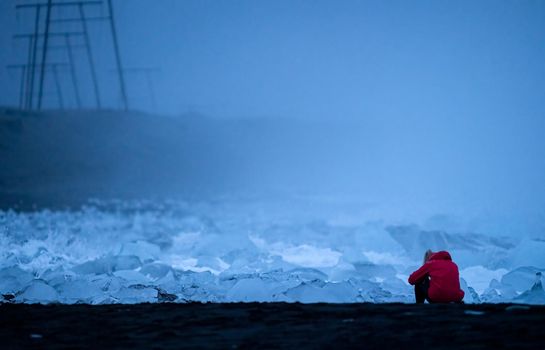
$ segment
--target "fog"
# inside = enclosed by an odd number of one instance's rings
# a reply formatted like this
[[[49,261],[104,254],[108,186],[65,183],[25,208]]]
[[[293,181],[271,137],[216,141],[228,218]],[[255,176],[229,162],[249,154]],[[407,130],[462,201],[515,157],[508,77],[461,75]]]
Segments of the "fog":
[[[185,195],[190,190],[203,189],[210,193],[263,193],[304,194],[346,199],[350,205],[377,207],[403,221],[445,214],[488,233],[543,236],[545,219],[545,4],[540,1],[339,1],[243,1],[113,0],[122,61],[124,66],[129,108],[137,116],[120,118],[127,124],[113,126],[97,115],[98,125],[92,120],[96,102],[83,50],[75,52],[82,102],[90,126],[77,126],[68,116],[78,110],[66,71],[60,71],[66,111],[57,120],[65,126],[32,126],[41,122],[22,120],[23,130],[40,130],[36,137],[26,136],[27,147],[13,141],[10,129],[3,128],[4,196],[18,188],[34,191],[27,183],[46,182],[66,186],[65,177],[89,189],[85,194],[113,193],[117,197],[128,191],[144,197]],[[122,108],[109,28],[102,21],[93,21],[89,27],[103,110],[114,110]],[[0,3],[0,65],[26,63],[26,42],[12,39],[12,35],[33,31],[32,10],[15,10],[15,5],[31,2],[4,0]],[[19,95],[19,73],[15,69],[0,70],[0,105],[16,108]],[[60,104],[50,74],[46,77],[44,107],[53,121]],[[43,166],[49,176],[40,180],[33,159],[47,157],[47,149],[59,159]],[[52,49],[47,59],[66,63],[66,52]],[[106,6],[86,10],[89,17],[106,15]],[[51,30],[77,30],[77,24],[57,23]],[[52,16],[72,16],[71,9],[53,9]],[[84,134],[92,135],[88,146],[74,147]],[[154,91],[150,90],[146,76],[137,70],[150,69]],[[68,162],[61,148],[73,150]],[[102,169],[99,182],[94,167]],[[54,128],[54,137],[46,134]]]

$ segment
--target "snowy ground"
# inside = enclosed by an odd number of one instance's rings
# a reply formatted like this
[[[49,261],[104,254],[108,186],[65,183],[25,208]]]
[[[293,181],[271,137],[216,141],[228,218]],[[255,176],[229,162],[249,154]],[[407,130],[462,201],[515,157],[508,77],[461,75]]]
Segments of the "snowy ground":
[[[427,248],[449,250],[460,269],[466,303],[493,302],[515,302],[545,304],[545,291],[536,285],[536,272],[545,272],[545,241],[523,237],[495,237],[482,234],[426,230],[417,225],[395,224],[373,217],[312,205],[307,201],[267,201],[224,197],[210,202],[93,202],[77,211],[59,211],[41,210],[28,213],[0,211],[0,291],[4,299],[17,302],[106,303],[126,303],[168,301],[202,301],[223,302],[246,301],[329,302],[413,302],[412,288],[406,282],[408,275],[419,266],[423,252]]]

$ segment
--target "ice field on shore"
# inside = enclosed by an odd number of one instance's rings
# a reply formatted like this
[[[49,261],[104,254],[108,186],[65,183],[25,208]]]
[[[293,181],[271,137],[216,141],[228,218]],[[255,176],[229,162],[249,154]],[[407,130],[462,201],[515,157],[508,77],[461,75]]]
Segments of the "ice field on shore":
[[[545,304],[545,293],[541,285],[540,273],[545,271],[545,240],[525,237],[500,237],[477,233],[428,230],[416,224],[394,224],[379,220],[333,215],[313,210],[293,212],[283,203],[269,204],[244,200],[220,200],[205,202],[94,202],[78,210],[39,210],[20,214],[10,210],[0,212],[0,290],[3,302],[46,303],[51,302],[104,304],[172,301],[227,302],[274,301],[297,302],[413,302],[413,290],[407,283],[407,276],[420,265],[423,251],[428,248],[449,250],[459,267],[466,303],[495,302],[511,302]]]

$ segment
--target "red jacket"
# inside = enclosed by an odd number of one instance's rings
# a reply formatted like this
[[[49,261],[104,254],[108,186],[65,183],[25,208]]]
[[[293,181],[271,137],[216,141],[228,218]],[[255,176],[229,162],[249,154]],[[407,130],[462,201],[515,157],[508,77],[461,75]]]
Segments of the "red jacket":
[[[428,276],[430,277],[430,285],[428,291],[429,299],[434,302],[458,302],[462,300],[464,296],[464,292],[460,288],[459,273],[457,265],[452,260],[450,254],[446,251],[440,251],[431,255],[428,261],[421,267],[410,275],[408,281],[412,286]]]

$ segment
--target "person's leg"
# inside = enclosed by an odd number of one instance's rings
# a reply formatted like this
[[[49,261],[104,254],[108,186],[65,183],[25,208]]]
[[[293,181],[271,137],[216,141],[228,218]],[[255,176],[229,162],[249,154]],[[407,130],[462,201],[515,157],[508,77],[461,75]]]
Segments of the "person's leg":
[[[423,280],[416,284],[415,285],[415,295],[416,303],[424,303],[426,299],[427,300],[429,301],[428,295],[429,283],[429,278],[425,277]]]

